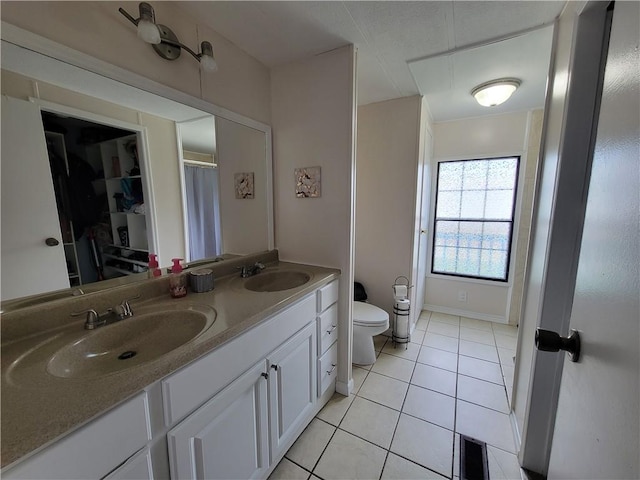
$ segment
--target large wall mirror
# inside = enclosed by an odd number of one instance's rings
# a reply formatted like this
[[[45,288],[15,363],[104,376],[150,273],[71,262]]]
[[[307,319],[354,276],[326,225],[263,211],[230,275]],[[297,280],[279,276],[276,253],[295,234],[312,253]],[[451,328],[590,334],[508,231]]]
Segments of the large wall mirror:
[[[52,42],[39,49],[29,45],[29,34],[23,31],[5,33],[3,23],[2,66],[2,302],[38,294],[38,301],[60,298],[80,289],[87,292],[147,278],[145,271],[149,253],[158,253],[161,267],[168,267],[174,257],[184,258],[187,263],[227,258],[274,248],[272,192],[271,127],[115,68],[105,76],[105,67],[93,68],[93,60],[63,47],[58,55]]]

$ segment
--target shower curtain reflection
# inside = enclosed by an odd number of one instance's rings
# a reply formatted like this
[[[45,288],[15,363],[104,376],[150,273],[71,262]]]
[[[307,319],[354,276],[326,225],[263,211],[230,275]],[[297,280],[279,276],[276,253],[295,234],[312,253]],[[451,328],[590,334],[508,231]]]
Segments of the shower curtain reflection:
[[[218,171],[216,167],[189,165],[185,162],[184,168],[187,209],[189,248],[189,255],[188,262],[221,255],[222,251],[221,238]]]

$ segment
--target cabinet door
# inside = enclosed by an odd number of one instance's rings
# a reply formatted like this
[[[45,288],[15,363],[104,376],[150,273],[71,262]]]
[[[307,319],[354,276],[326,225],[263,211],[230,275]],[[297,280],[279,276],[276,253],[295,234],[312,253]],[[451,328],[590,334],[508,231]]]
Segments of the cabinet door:
[[[2,226],[1,247],[2,269],[2,299],[4,300],[69,288],[69,281],[54,191],[41,116],[39,107],[29,102],[9,97],[2,96],[1,156]],[[58,245],[49,246],[44,242],[49,237],[59,241]]]
[[[145,448],[136,454],[128,460],[121,466],[102,479],[104,480],[154,480],[151,459],[151,454],[149,448]]]
[[[266,363],[262,360],[168,433],[169,452],[172,478],[181,479],[250,479],[264,477],[269,465],[268,451],[267,382],[263,375],[266,371]]]
[[[316,325],[314,321],[302,330],[266,359],[270,364],[269,377],[270,424],[271,440],[271,458],[273,462],[291,442],[310,418],[316,399]]]

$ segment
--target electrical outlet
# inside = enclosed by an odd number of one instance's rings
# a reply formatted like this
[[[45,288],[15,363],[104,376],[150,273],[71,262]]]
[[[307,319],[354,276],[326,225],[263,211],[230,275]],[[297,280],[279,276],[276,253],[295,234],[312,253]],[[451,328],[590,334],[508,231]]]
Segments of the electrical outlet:
[[[465,291],[460,290],[459,292],[458,290],[458,301],[461,302],[467,302],[467,292]]]

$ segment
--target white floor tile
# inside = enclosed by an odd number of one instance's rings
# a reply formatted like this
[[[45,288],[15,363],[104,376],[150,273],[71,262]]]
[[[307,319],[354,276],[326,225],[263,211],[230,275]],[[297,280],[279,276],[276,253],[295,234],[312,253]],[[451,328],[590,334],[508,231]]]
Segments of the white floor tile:
[[[425,330],[418,330],[416,329],[411,333],[410,338],[410,342],[413,343],[420,345],[422,343],[425,336],[426,332]]]
[[[498,353],[495,346],[486,345],[465,340],[460,340],[459,349],[459,354],[488,361],[499,363]]]
[[[447,323],[443,323],[431,320],[427,328],[427,333],[432,333],[458,338],[459,334],[459,326]]]
[[[269,477],[269,480],[307,480],[310,474],[311,473],[285,458],[283,458]]]
[[[364,439],[386,449],[389,448],[398,420],[400,412],[362,398],[358,397],[354,401],[339,428]]]
[[[517,346],[517,337],[509,335],[505,335],[497,332],[494,333],[495,341],[497,347],[505,348],[513,350],[516,350]]]
[[[429,320],[432,314],[433,313],[427,310],[423,310],[420,312],[419,319],[424,319],[427,321]]]
[[[504,348],[498,347],[498,351],[499,359],[500,363],[507,366],[514,366],[515,362],[514,358],[516,353],[515,350]]]
[[[406,382],[409,382],[411,378],[415,364],[415,362],[392,355],[381,353],[376,362],[372,367],[370,372],[375,372],[384,375]]]
[[[503,375],[505,384],[508,382],[513,384],[513,380],[515,371],[515,366],[511,365],[509,365],[501,364],[502,373]]]
[[[492,324],[491,322],[475,319],[465,317],[461,317],[460,325],[464,327],[477,329],[490,332],[492,331]]]
[[[389,452],[382,475],[381,480],[420,480],[424,479],[431,480],[443,480],[446,478],[436,473],[406,459]]]
[[[455,433],[454,440],[454,448],[453,471],[453,477],[459,477],[460,473],[460,434]]]
[[[450,478],[452,471],[453,447],[453,432],[425,421],[402,414],[391,446],[391,451],[434,471]]]
[[[475,358],[463,356],[460,356],[458,360],[458,372],[459,374],[487,381],[501,385],[503,384],[503,375],[499,364]]]
[[[445,428],[452,431],[454,430],[455,403],[455,398],[434,391],[411,385],[408,391],[402,411],[403,413],[417,417]]]
[[[352,372],[352,376],[354,381],[354,388],[353,393],[357,394],[363,383],[366,377],[369,373],[370,367],[369,369],[353,366]]]
[[[489,345],[494,346],[495,344],[494,336],[493,332],[480,330],[467,327],[460,327],[460,339]]]
[[[392,355],[406,359],[415,362],[419,353],[420,345],[415,343],[410,342],[405,344],[395,344],[392,342],[387,342],[383,349],[381,353],[385,354]]]
[[[429,319],[425,317],[420,317],[417,323],[416,324],[415,330],[421,331],[425,331],[429,322]]]
[[[507,414],[510,412],[508,405],[504,386],[465,376],[458,375],[457,398],[466,401]]]
[[[496,333],[511,336],[513,337],[517,337],[518,328],[515,326],[503,324],[493,323],[492,325],[494,333]]]
[[[387,406],[396,410],[400,410],[404,401],[404,398],[409,385],[401,381],[372,372],[367,377],[358,394],[360,396],[367,399],[381,404]]]
[[[355,395],[351,395],[347,397],[336,392],[329,401],[318,414],[316,417],[334,426],[338,426],[355,398]]]
[[[378,335],[373,337],[374,343],[374,348],[376,352],[380,352],[389,339],[390,338],[384,335]]]
[[[431,321],[436,321],[438,322],[451,324],[457,326],[460,324],[460,317],[458,316],[443,313],[433,312],[431,315]]]
[[[425,346],[423,346],[418,357],[418,362],[455,372],[457,371],[457,355],[453,353]]]
[[[428,365],[417,363],[411,381],[412,384],[448,395],[454,397],[456,393],[456,373]]]
[[[362,479],[376,479],[380,477],[384,464],[387,451],[348,433],[338,430],[327,447],[313,473],[325,480]]]
[[[287,453],[285,457],[311,471],[314,467],[335,431],[336,428],[320,420],[314,418]]]
[[[454,337],[446,336],[434,333],[427,332],[422,343],[423,345],[458,354],[458,339]]]
[[[487,447],[487,452],[489,468],[489,477],[493,480],[520,480],[522,479],[520,467],[517,456],[489,445]]]
[[[510,420],[508,415],[464,401],[458,399],[456,414],[456,432],[466,435],[485,442],[491,445],[515,454],[515,450]]]

